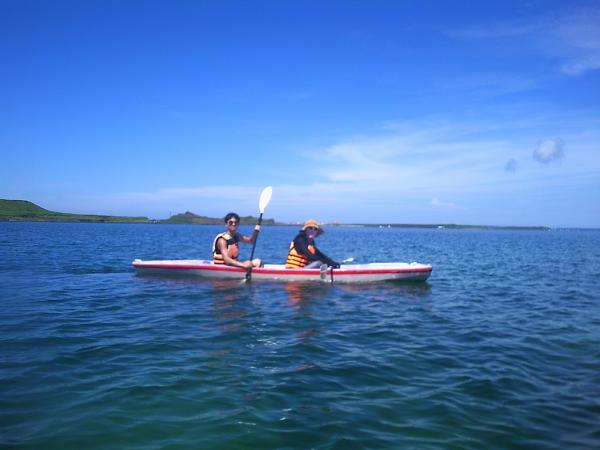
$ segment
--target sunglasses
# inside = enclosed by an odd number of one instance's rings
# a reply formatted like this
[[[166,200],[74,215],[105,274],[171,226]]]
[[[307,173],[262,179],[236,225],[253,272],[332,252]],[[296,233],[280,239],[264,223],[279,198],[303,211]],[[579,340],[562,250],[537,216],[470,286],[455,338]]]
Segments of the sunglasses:
[[[239,222],[234,220],[230,220],[226,223],[229,225],[235,225],[239,223]]]
[[[319,230],[315,227],[307,227],[306,230],[308,231],[313,230],[311,231],[316,231]]]

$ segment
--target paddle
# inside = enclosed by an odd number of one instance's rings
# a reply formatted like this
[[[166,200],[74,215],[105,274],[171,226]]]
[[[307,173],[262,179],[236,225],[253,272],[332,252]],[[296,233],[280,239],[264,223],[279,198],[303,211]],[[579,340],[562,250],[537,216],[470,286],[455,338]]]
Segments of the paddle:
[[[260,225],[262,221],[262,217],[265,210],[271,199],[272,193],[272,186],[267,186],[269,187],[264,188],[260,196],[259,203],[259,212],[258,225]],[[258,237],[258,234],[257,234],[253,244],[250,259],[252,262],[254,254]],[[248,270],[246,274],[245,281],[250,282],[251,281],[252,265]]]

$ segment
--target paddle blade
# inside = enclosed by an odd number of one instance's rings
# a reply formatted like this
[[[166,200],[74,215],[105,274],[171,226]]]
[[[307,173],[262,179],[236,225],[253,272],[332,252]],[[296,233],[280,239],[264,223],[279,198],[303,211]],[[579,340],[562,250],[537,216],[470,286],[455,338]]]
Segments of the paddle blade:
[[[265,209],[269,203],[271,199],[272,195],[272,188],[273,187],[269,186],[265,188],[264,188],[260,196],[259,203],[259,210],[260,214],[263,214]]]

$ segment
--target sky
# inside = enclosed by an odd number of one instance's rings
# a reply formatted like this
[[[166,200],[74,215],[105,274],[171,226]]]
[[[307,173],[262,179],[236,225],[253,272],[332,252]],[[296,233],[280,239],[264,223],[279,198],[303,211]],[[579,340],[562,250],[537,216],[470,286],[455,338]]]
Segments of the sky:
[[[0,198],[29,200],[45,208],[63,212],[146,216],[160,219],[186,211],[218,218],[233,210],[243,215],[258,214],[258,198],[264,186],[273,186],[273,196],[264,217],[293,222],[314,218],[322,222],[363,223],[440,223],[566,227],[600,227],[600,1],[291,1],[262,1],[0,0]]]

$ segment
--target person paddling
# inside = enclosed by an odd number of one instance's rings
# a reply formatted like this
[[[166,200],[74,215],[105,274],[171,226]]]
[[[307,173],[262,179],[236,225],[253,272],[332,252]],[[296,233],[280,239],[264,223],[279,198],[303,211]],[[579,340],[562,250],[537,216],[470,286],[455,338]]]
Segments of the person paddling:
[[[322,264],[335,268],[339,268],[340,264],[333,260],[316,248],[314,239],[325,232],[315,219],[309,219],[304,224],[302,228],[292,242],[289,251],[285,266],[287,268],[319,268]]]
[[[240,224],[240,218],[238,214],[231,212],[224,217],[224,221],[228,230],[216,236],[213,242],[213,262],[216,264],[223,264],[248,269],[252,267],[259,267],[261,264],[261,260],[257,258],[253,260],[242,261],[238,261],[239,251],[239,241],[250,244],[254,243],[260,231],[260,225],[256,224],[252,236],[245,236],[240,234],[237,230]]]

